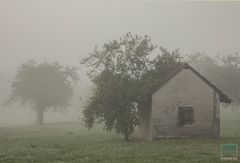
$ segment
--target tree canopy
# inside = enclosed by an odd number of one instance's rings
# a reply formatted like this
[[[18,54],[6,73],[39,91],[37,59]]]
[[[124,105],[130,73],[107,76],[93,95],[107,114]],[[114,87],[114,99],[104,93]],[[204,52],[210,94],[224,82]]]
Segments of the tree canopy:
[[[81,60],[80,62],[91,68],[88,75],[96,86],[93,96],[86,102],[84,113],[84,122],[87,127],[91,128],[95,122],[103,122],[105,125],[105,129],[110,130],[115,129],[117,133],[123,134],[126,140],[128,140],[129,136],[133,133],[135,126],[138,125],[138,116],[142,109],[149,109],[150,99],[151,94],[167,75],[182,61],[178,50],[171,52],[152,43],[151,38],[148,36],[141,37],[137,35],[133,35],[128,33],[118,40],[111,41],[104,44],[102,48],[95,47],[94,51],[88,55],[90,56]]]
[[[43,116],[45,111],[50,108],[55,110],[61,111],[65,111],[66,107],[70,105],[69,100],[73,95],[74,85],[78,80],[78,76],[76,72],[76,68],[67,66],[65,67],[56,62],[52,64],[45,62],[41,64],[38,64],[32,60],[30,60],[18,67],[17,72],[15,78],[12,82],[11,89],[12,87],[11,93],[7,102],[10,103],[15,101],[20,100],[22,104],[30,104],[37,113],[37,123],[42,125],[43,121]]]

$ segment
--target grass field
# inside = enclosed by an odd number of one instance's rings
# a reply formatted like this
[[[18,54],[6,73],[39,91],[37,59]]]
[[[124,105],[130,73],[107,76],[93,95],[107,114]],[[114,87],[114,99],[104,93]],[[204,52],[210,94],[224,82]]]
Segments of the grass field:
[[[236,143],[240,144],[240,122],[234,121],[236,122],[222,122],[221,128],[222,130],[222,138],[217,140],[213,139],[163,139],[152,142],[145,142],[138,140],[135,135],[132,137],[130,142],[124,142],[122,137],[112,132],[107,132],[103,131],[101,126],[97,126],[90,131],[81,126],[80,122],[71,122],[64,123],[46,124],[42,126],[30,125],[14,127],[0,127],[0,162],[60,162],[58,163],[67,162],[97,162],[112,163],[116,162],[127,163],[133,162],[138,163],[175,163],[173,162],[188,163],[200,162],[207,163],[220,163],[220,143]]]

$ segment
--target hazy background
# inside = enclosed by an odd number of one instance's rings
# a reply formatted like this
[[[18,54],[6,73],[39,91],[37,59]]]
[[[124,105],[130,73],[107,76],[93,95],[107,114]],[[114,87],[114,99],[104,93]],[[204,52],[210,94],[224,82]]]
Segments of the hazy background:
[[[45,115],[45,122],[78,120],[81,112],[81,102],[78,98],[89,94],[91,86],[85,74],[85,69],[79,63],[79,59],[85,56],[92,50],[95,45],[101,46],[106,41],[117,39],[127,32],[140,35],[150,35],[155,43],[172,50],[179,47],[182,54],[189,54],[199,51],[203,51],[209,55],[213,56],[219,54],[228,54],[236,51],[240,52],[240,2],[170,2],[148,1],[101,1],[53,0],[0,0],[0,104],[6,100],[10,90],[10,82],[13,78],[15,74],[17,66],[31,58],[41,63],[45,60],[50,62],[59,61],[61,64],[77,66],[81,78],[72,107],[68,110],[66,115],[59,113],[50,112]],[[31,123],[35,121],[35,112],[26,107],[21,107],[15,104],[8,107],[0,106],[0,124],[18,124]]]

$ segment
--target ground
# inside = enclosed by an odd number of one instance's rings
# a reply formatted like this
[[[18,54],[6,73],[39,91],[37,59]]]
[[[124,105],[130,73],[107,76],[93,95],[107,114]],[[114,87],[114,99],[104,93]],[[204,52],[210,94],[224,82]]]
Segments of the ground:
[[[130,142],[124,142],[123,137],[112,132],[106,132],[102,130],[102,126],[97,126],[89,131],[82,126],[80,122],[71,122],[46,124],[42,126],[29,125],[14,127],[0,127],[0,162],[60,162],[83,162],[89,163],[94,162],[112,163],[116,162],[127,163],[148,163],[176,163],[174,162],[186,163],[202,162],[207,163],[220,163],[220,143],[236,143],[240,144],[240,121],[229,121],[221,123],[222,135],[222,139],[163,139],[152,142],[144,142],[138,139],[135,134],[132,138]]]

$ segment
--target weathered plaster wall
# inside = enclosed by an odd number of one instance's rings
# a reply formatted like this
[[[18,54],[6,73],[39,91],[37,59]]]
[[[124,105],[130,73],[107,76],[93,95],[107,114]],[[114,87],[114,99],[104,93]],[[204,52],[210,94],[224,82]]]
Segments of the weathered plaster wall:
[[[148,138],[166,137],[191,136],[211,136],[214,125],[213,122],[214,116],[215,118],[213,107],[214,109],[214,101],[219,101],[214,99],[214,90],[211,88],[204,82],[195,74],[191,71],[187,69],[183,69],[162,87],[158,91],[153,94],[152,99],[151,125],[150,135],[148,135]],[[185,126],[181,127],[178,127],[178,107],[193,107],[194,111],[194,124]],[[216,102],[216,114],[219,114],[219,102]],[[217,94],[215,98],[219,98]]]

